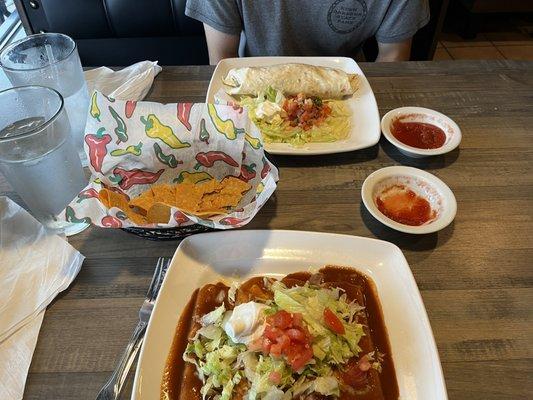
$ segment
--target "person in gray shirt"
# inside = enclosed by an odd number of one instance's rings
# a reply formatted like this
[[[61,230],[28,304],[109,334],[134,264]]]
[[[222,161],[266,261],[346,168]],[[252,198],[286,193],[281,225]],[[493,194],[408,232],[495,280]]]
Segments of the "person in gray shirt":
[[[409,59],[412,35],[429,21],[429,9],[427,0],[187,0],[185,15],[203,22],[208,46],[210,64],[215,64],[223,58],[236,57],[239,53],[239,44],[243,38],[240,54],[246,56],[270,56],[285,55],[308,56],[347,56],[354,57],[368,38],[375,36],[379,51],[376,61],[401,61]]]

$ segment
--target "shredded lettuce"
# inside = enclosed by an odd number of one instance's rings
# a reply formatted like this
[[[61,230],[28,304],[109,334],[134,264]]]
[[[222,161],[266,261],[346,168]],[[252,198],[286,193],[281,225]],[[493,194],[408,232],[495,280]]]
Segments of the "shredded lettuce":
[[[241,378],[241,373],[233,367],[240,353],[246,351],[246,346],[233,343],[228,337],[222,328],[222,324],[227,313],[224,304],[203,316],[200,320],[201,326],[196,333],[194,337],[187,347],[183,357],[184,361],[193,363],[196,367],[199,377],[203,382],[201,393],[204,400],[217,391],[220,395],[219,400],[230,400],[234,388]]]
[[[231,303],[234,304],[236,299],[236,293],[239,286],[239,284],[238,283],[234,281],[231,285],[229,290],[228,291],[228,298]]]
[[[281,389],[287,387],[293,383],[292,371],[284,361],[283,359],[267,356],[259,355],[257,363],[251,380],[251,386],[248,392],[248,400],[254,400],[262,398],[268,393],[273,391],[273,388]],[[280,383],[276,385],[271,381],[270,376],[271,372],[276,372],[280,374]]]
[[[231,397],[235,385],[239,383],[241,379],[241,375],[238,371],[237,373],[235,373],[232,379],[227,381],[223,388],[220,398],[220,400],[231,400],[232,396]]]
[[[283,400],[285,396],[285,393],[281,390],[279,389],[275,386],[271,386],[271,387],[268,392],[267,392],[263,398],[263,400]]]
[[[264,98],[268,101],[272,102],[276,102],[278,92],[273,88],[270,85],[266,90],[264,94]]]
[[[245,96],[239,100],[239,104],[247,109],[250,118],[263,134],[265,143],[288,143],[294,146],[301,146],[307,143],[314,142],[332,142],[345,139],[348,135],[350,128],[350,112],[345,103],[341,100],[320,100],[320,102],[327,103],[332,110],[331,115],[318,126],[314,126],[308,130],[304,130],[299,127],[291,127],[289,122],[283,119],[280,114],[276,114],[268,118],[258,118],[256,114],[256,110],[262,107],[262,103],[268,102],[273,103],[281,107],[285,99],[281,91],[278,91],[269,86],[265,92],[259,93],[257,97],[251,97]]]
[[[279,281],[275,281],[270,285],[275,297],[264,313],[269,315],[279,310],[302,314],[303,320],[312,337],[313,360],[297,374],[290,368],[285,359],[250,350],[244,344],[234,343],[222,327],[232,312],[225,309],[224,304],[200,318],[201,326],[189,343],[183,356],[184,360],[196,366],[198,376],[203,382],[201,393],[203,399],[231,400],[237,386],[244,378],[247,400],[288,400],[300,395],[314,392],[337,398],[340,392],[339,385],[333,370],[345,363],[361,351],[358,344],[364,334],[362,325],[355,323],[356,317],[363,308],[354,302],[348,302],[346,294],[340,288],[320,288],[308,284],[289,288]],[[343,323],[345,330],[343,335],[334,333],[325,324],[323,317],[325,307],[333,311]],[[378,354],[374,360],[373,355],[370,361],[378,365],[380,360]],[[271,376],[274,372],[276,380]]]
[[[318,377],[314,380],[312,385],[313,391],[321,394],[327,396],[340,396],[340,391],[338,382],[336,378],[332,376],[327,377]]]
[[[216,324],[221,322],[223,317],[226,310],[224,304],[223,304],[212,311],[202,316],[201,320],[201,324],[204,326],[211,324]]]
[[[354,302],[348,303],[345,295],[337,288],[327,289],[323,288],[319,289],[307,285],[287,288],[281,281],[273,282],[274,302],[279,308],[292,313],[301,313],[306,324],[313,337],[312,345],[314,356],[320,361],[331,364],[344,364],[352,357],[356,356],[361,350],[358,344],[364,333],[362,325],[353,322],[355,316],[362,308]],[[323,314],[326,307],[333,311],[343,323],[345,330],[345,335],[334,334],[324,323]]]

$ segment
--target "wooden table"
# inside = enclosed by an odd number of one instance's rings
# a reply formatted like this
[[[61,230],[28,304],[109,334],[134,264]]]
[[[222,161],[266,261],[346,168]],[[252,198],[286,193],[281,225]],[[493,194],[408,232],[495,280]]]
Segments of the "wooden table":
[[[438,346],[450,399],[527,399],[533,392],[533,314],[533,222],[533,63],[504,61],[462,62],[444,62],[381,64],[361,64],[376,94],[381,114],[398,106],[417,105],[436,109],[452,117],[464,131],[460,149],[444,156],[423,160],[408,159],[383,140],[373,148],[345,154],[301,158],[269,157],[280,169],[281,180],[274,199],[270,200],[247,228],[288,229],[333,232],[379,238],[395,243],[404,251],[422,294]],[[93,399],[113,368],[137,321],[137,313],[148,286],[157,257],[172,255],[178,243],[147,241],[119,230],[92,228],[69,241],[87,257],[77,280],[48,308],[30,370],[25,395],[27,399]],[[458,199],[458,212],[454,223],[440,232],[423,236],[411,236],[390,230],[373,219],[362,205],[360,195],[361,184],[367,175],[379,168],[400,164],[418,167],[432,172],[448,184]],[[165,68],[155,82],[148,99],[163,102],[190,101],[202,102],[213,70],[210,66]]]

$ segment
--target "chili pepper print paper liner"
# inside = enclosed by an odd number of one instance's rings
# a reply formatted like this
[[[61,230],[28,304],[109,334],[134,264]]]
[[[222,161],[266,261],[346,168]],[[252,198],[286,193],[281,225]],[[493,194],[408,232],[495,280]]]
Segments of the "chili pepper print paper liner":
[[[167,104],[114,100],[96,91],[92,94],[84,141],[92,176],[89,184],[71,203],[62,214],[65,220],[90,222],[98,226],[114,228],[137,227],[119,208],[108,209],[98,200],[98,192],[104,187],[125,194],[132,199],[156,183],[175,183],[185,181],[195,182],[210,177],[220,180],[228,176],[237,177],[250,183],[251,187],[233,212],[205,219],[172,208],[170,219],[167,224],[149,224],[146,228],[166,228],[192,225],[196,223],[218,229],[228,229],[242,226],[249,222],[275,191],[278,174],[276,167],[266,158],[260,133],[242,108],[225,105],[181,103]]]

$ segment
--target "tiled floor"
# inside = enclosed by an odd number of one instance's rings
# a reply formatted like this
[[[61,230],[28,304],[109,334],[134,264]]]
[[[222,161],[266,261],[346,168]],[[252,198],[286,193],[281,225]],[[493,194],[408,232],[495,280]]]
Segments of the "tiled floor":
[[[434,60],[456,60],[479,59],[501,59],[524,60],[533,60],[533,37],[529,34],[518,32],[489,32],[485,33],[479,33],[475,39],[471,40],[464,40],[459,35],[446,33],[442,34],[434,56]]]

